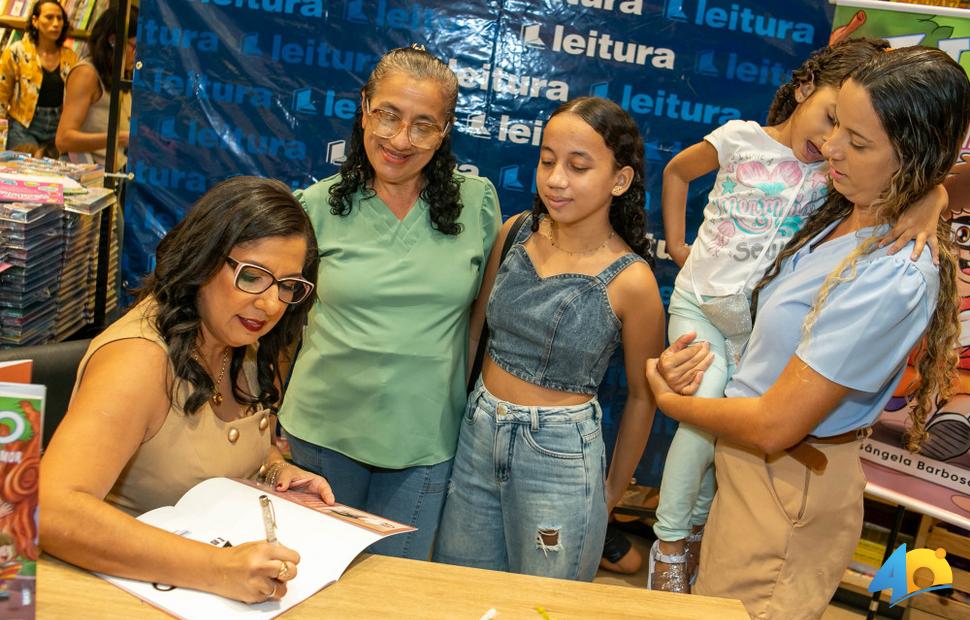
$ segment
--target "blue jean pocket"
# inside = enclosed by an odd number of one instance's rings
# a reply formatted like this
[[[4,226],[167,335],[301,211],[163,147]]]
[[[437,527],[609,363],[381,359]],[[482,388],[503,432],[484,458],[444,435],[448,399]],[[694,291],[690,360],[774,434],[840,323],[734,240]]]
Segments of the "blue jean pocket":
[[[580,424],[556,424],[542,427],[535,432],[528,426],[523,425],[521,429],[522,435],[527,444],[540,455],[563,459],[583,459],[583,448],[587,444],[580,430]]]

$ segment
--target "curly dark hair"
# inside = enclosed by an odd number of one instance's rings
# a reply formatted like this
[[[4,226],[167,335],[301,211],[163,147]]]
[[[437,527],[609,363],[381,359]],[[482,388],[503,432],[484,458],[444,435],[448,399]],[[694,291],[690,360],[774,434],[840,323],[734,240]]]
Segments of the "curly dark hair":
[[[88,55],[106,90],[110,90],[113,82],[112,76],[114,72],[114,48],[117,35],[117,28],[116,24],[118,11],[117,7],[109,7],[102,14],[91,29],[88,45]],[[129,15],[128,38],[133,38],[137,36],[138,8],[131,5]]]
[[[767,123],[770,126],[778,125],[788,119],[798,105],[795,96],[796,89],[805,84],[814,84],[816,89],[826,86],[839,87],[844,79],[854,70],[871,59],[889,50],[890,46],[888,42],[882,39],[863,37],[844,40],[834,45],[825,47],[815,51],[801,66],[793,71],[791,80],[778,89],[768,112]]]
[[[389,51],[379,61],[362,90],[363,98],[368,99],[373,96],[379,82],[390,74],[401,73],[416,81],[434,81],[445,96],[448,123],[452,126],[458,93],[458,79],[447,65],[425,50],[413,46]],[[444,234],[459,235],[463,227],[457,222],[463,206],[460,197],[460,181],[452,174],[457,162],[451,151],[450,131],[445,137],[429,162],[422,171],[426,183],[419,196],[429,204],[429,214],[432,227]],[[330,188],[331,214],[345,216],[351,212],[353,196],[360,190],[368,197],[376,195],[371,186],[376,173],[366,154],[363,139],[364,133],[362,122],[363,110],[359,109],[356,114],[346,159],[340,169],[340,180]]]
[[[613,154],[616,169],[629,166],[634,170],[634,177],[627,191],[621,195],[613,197],[609,212],[609,218],[612,228],[636,254],[650,261],[649,244],[645,234],[644,144],[638,127],[629,114],[614,102],[604,98],[585,96],[573,99],[561,105],[554,111],[549,120],[562,113],[573,113],[580,117],[601,136]],[[532,208],[532,230],[537,232],[541,215],[549,213],[537,192],[534,198]]]
[[[316,239],[308,217],[288,186],[276,180],[245,176],[229,178],[214,186],[196,201],[186,217],[161,240],[156,251],[156,266],[138,291],[139,300],[153,296],[158,305],[155,326],[168,347],[168,355],[177,378],[189,384],[191,390],[182,407],[187,414],[194,414],[213,395],[215,388],[211,376],[195,357],[202,322],[197,304],[200,289],[226,266],[226,259],[235,246],[265,238],[299,236],[305,239],[308,248],[301,275],[310,282],[316,282],[319,259]],[[247,347],[233,349],[229,374],[236,402],[274,408],[280,399],[277,383],[282,384],[279,369],[280,355],[297,340],[316,295],[311,295],[300,304],[288,306],[282,317],[272,330],[260,339],[257,354],[258,394],[247,394],[240,389],[238,379]],[[172,387],[172,403],[176,402],[176,386]]]
[[[70,27],[68,14],[58,0],[37,0],[33,6],[27,21],[26,33],[32,42],[36,45],[39,41],[39,32],[37,28],[33,23],[33,18],[39,18],[42,6],[46,4],[54,4],[60,9],[63,19],[63,26],[60,34],[55,43],[58,47],[62,46],[67,37]]]

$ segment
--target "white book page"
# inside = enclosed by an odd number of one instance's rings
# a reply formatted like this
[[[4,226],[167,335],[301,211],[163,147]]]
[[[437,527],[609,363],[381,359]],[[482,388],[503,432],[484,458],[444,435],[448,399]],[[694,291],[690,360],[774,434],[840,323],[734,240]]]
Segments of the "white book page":
[[[365,548],[382,537],[379,533],[349,524],[286,500],[271,496],[277,520],[279,543],[297,551],[301,557],[296,578],[287,582],[288,590],[283,599],[250,605],[209,593],[182,588],[167,590],[167,586],[101,575],[110,582],[181,618],[192,619],[230,618],[272,618],[307,598],[338,579],[353,559]],[[224,478],[213,478],[197,485],[185,494],[175,506],[156,509],[140,516],[142,521],[196,540],[218,545],[227,541],[234,545],[266,539],[259,499],[261,491]]]

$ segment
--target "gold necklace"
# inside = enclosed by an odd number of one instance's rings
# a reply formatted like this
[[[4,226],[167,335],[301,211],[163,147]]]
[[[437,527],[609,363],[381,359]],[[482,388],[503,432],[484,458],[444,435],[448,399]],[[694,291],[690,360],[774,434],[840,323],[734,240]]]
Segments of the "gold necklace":
[[[218,406],[222,404],[224,400],[224,398],[219,388],[224,377],[228,360],[230,356],[231,347],[226,347],[223,356],[220,371],[217,379],[214,384],[214,392],[210,399],[213,405]],[[196,359],[206,370],[211,379],[211,374],[202,362],[202,358],[197,349],[195,355]]]
[[[588,250],[576,252],[562,248],[555,240],[553,234],[555,230],[555,222],[550,222],[549,229],[549,233],[544,235],[555,249],[571,256],[588,256],[593,254],[606,247],[609,242],[615,235],[615,231],[611,230],[610,233],[603,242],[594,248]]]

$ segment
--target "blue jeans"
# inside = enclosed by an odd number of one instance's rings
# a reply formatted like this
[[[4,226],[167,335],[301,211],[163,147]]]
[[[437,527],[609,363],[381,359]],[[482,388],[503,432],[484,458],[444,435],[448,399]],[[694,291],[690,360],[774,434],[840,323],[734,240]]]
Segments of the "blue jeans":
[[[306,442],[287,432],[286,437],[290,445],[294,463],[300,467],[326,477],[338,502],[416,527],[417,531],[391,536],[368,547],[370,553],[428,561],[439,521],[452,466],[452,460],[428,466],[415,466],[402,469],[386,469],[362,463],[335,451]]]
[[[486,390],[480,380],[477,389],[471,394],[460,432],[458,449],[434,556],[435,561],[496,570],[589,581],[596,573],[604,542],[607,519],[605,495],[605,451],[601,430],[601,408],[595,399],[578,406],[554,407],[528,407],[500,401]]]
[[[26,127],[12,118],[8,118],[8,132],[6,149],[10,150],[22,145],[35,146],[53,142],[61,113],[61,107],[51,108],[36,107],[30,126]]]
[[[689,424],[681,423],[676,431],[665,461],[654,530],[659,539],[668,542],[686,538],[694,526],[701,526],[706,523],[716,488],[714,469],[714,439],[712,435]],[[668,336],[671,342],[690,330],[696,332],[698,340],[706,340],[715,356],[713,364],[706,371],[696,396],[711,398],[723,398],[725,385],[734,371],[734,364],[726,354],[724,337],[709,321],[699,307],[695,296],[675,288],[669,302]]]

